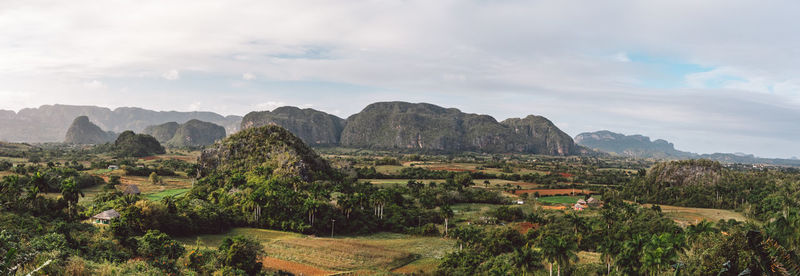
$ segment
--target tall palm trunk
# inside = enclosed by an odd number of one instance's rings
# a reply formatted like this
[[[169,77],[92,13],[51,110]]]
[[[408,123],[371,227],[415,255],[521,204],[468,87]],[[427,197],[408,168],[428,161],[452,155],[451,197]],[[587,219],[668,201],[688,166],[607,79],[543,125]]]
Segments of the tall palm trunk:
[[[551,276],[553,275],[552,271],[553,272],[552,268],[553,264],[551,261],[549,268],[549,275]]]

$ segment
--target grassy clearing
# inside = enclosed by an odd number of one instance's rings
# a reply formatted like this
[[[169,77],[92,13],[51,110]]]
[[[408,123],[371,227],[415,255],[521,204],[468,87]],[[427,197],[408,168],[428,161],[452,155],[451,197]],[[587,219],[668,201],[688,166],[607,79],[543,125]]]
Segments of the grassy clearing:
[[[271,242],[278,239],[303,237],[303,235],[294,233],[264,229],[248,228],[235,228],[224,234],[219,234],[201,235],[190,237],[183,237],[176,239],[186,247],[194,247],[199,240],[201,248],[217,248],[225,237],[231,237],[239,235],[247,236],[247,237],[263,243]]]
[[[237,235],[244,235],[262,243],[267,254],[271,258],[265,266],[274,270],[282,270],[310,275],[320,274],[303,271],[343,272],[352,271],[364,272],[368,274],[388,273],[399,268],[416,271],[420,269],[429,273],[435,268],[441,258],[454,248],[454,241],[437,237],[420,237],[390,233],[382,233],[366,236],[338,238],[321,238],[286,232],[248,228],[235,228],[228,233],[217,235],[203,235],[178,239],[187,248],[192,248],[199,239],[202,247],[217,247],[225,237]]]
[[[167,190],[155,193],[149,194],[144,195],[144,197],[150,200],[155,201],[159,201],[165,197],[170,196],[176,196],[181,195],[185,193],[191,189],[182,188],[180,189]]]
[[[695,224],[703,220],[715,222],[721,219],[727,220],[732,219],[743,222],[747,220],[742,214],[731,210],[720,209],[698,208],[684,207],[665,205],[659,205],[663,213],[668,217],[676,221],[679,225],[684,226]],[[649,208],[653,205],[644,203],[644,207]]]
[[[377,186],[382,187],[390,187],[396,185],[405,186],[410,179],[359,179],[359,181],[364,182],[369,182]],[[415,181],[421,182],[427,185],[431,182],[442,183],[446,181],[443,179],[422,179]]]

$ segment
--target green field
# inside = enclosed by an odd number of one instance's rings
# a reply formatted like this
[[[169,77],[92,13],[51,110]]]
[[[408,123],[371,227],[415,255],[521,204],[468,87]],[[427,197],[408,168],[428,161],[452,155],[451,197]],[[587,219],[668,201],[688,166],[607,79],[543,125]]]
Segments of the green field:
[[[165,197],[170,196],[176,196],[181,195],[189,191],[191,189],[186,188],[182,188],[180,189],[176,189],[166,190],[154,193],[149,194],[145,194],[144,197],[150,200],[155,201],[159,201]]]
[[[575,204],[579,199],[583,199],[585,197],[581,196],[550,196],[546,197],[541,197],[537,199],[538,202],[552,204]]]

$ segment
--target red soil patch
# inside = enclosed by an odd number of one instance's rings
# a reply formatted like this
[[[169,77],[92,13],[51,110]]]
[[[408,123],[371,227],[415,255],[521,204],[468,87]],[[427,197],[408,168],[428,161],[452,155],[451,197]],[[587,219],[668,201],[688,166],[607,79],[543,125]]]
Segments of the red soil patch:
[[[564,176],[562,177],[569,178],[573,176],[574,175],[567,173],[559,173],[559,175]]]
[[[324,270],[311,266],[294,262],[282,260],[274,258],[269,257],[265,257],[260,261],[262,261],[263,267],[270,270],[281,270],[292,273],[296,275],[329,275],[335,272]]]
[[[541,208],[551,210],[565,210],[568,208],[565,206],[541,206]]]
[[[589,194],[594,193],[592,190],[575,189],[527,189],[525,190],[516,190],[514,194],[519,195],[525,193],[532,195],[538,192],[540,196],[567,195],[571,195],[574,191],[575,195],[582,194]]]
[[[530,229],[537,228],[537,230],[539,226],[540,225],[529,222],[523,222],[514,226],[514,228],[522,234],[526,234]]]

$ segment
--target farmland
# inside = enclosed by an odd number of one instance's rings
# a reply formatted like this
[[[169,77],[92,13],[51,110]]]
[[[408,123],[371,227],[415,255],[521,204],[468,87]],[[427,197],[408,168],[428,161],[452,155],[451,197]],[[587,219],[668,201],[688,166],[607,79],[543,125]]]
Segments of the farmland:
[[[319,273],[342,272],[385,273],[395,270],[401,271],[405,270],[431,272],[438,260],[453,249],[454,241],[435,237],[421,237],[388,233],[380,233],[366,236],[326,238],[300,235],[294,233],[247,228],[234,228],[228,233],[217,235],[204,235],[178,239],[187,247],[193,247],[198,242],[206,247],[217,247],[226,236],[244,235],[256,240],[262,244],[268,258],[265,264],[267,268],[298,273]]]

